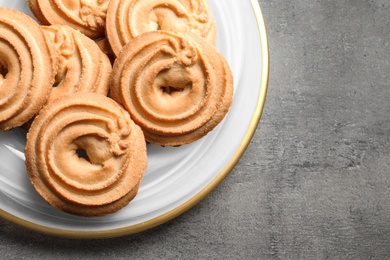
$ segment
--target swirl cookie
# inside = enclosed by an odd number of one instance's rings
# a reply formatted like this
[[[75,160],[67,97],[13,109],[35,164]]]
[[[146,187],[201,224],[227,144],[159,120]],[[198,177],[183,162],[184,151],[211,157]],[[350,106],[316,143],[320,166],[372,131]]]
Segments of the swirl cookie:
[[[147,142],[165,146],[175,146],[190,143],[203,137],[222,121],[229,109],[232,101],[233,91],[233,80],[231,71],[225,59],[214,47],[201,37],[195,34],[181,34],[165,31],[156,31],[143,34],[135,38],[124,47],[114,64],[110,86],[110,91],[112,98],[125,107],[129,112],[132,118],[143,129]]]
[[[52,69],[52,64],[50,58],[50,53],[41,28],[33,19],[18,11],[5,8],[0,8],[0,131],[4,131],[15,127],[20,126],[30,120],[46,102],[54,80],[54,75]]]
[[[55,25],[53,24],[67,25],[73,28],[80,30],[82,33],[91,38],[99,38],[105,36],[105,23],[107,8],[109,0],[76,0],[72,1],[66,0],[27,0],[29,7],[37,19],[44,25]]]
[[[49,101],[57,98],[69,93],[82,92],[93,92],[105,95],[108,95],[108,83],[111,70],[111,62],[107,56],[94,41],[81,33],[77,30],[65,25],[54,25],[50,26],[42,26],[47,43],[53,48],[52,55],[53,64],[55,64],[55,83],[50,95]]]
[[[34,120],[27,135],[27,141],[25,150],[27,171],[32,184],[40,195],[52,206],[66,212],[82,216],[101,216],[115,212],[128,204],[135,196],[147,166],[146,143],[141,129],[131,120],[129,115],[123,108],[110,98],[94,93],[76,93],[64,97],[45,106]]]
[[[176,32],[191,32],[196,33],[205,38],[214,45],[216,40],[216,25],[208,4],[207,0],[171,0],[167,1],[157,0],[110,0],[107,12],[106,25],[107,36],[114,52],[117,56],[123,46],[133,38],[143,33],[158,30],[166,30]]]

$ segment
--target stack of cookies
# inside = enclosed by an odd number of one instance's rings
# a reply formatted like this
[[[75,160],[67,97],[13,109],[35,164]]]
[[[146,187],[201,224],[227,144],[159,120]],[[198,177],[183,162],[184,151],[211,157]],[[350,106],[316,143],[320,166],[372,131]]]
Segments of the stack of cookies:
[[[147,142],[163,146],[179,146],[191,143],[205,136],[221,122],[230,108],[234,91],[232,73],[225,59],[215,47],[216,37],[216,25],[206,0],[112,0],[82,1],[26,0],[39,23],[21,12],[0,7],[0,132],[24,125],[28,131],[25,151],[27,171],[31,182],[37,191],[50,205],[65,212],[82,216],[101,216],[113,213],[127,205],[136,195],[147,166]]]

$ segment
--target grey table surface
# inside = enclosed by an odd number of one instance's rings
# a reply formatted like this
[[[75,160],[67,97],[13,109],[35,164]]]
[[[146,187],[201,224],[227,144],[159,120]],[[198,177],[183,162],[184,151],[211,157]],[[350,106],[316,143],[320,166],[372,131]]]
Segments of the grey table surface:
[[[390,259],[390,45],[390,1],[386,0],[259,0],[268,29],[271,60],[269,90],[263,116],[256,132],[247,150],[238,164],[223,182],[205,199],[189,211],[174,220],[146,232],[119,238],[99,240],[77,240],[58,238],[32,232],[0,219],[0,259],[43,259],[47,258],[66,259],[283,259]]]

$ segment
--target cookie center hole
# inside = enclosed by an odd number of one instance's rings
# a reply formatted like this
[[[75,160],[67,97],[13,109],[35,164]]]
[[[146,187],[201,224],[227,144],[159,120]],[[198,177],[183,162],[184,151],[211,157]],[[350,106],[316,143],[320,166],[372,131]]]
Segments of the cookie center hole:
[[[85,149],[82,149],[80,148],[76,150],[76,152],[79,158],[85,159],[86,160],[90,162],[90,158],[89,158]]]
[[[65,79],[67,74],[67,69],[65,68],[60,68],[59,70],[58,68],[57,74],[55,76],[55,81],[53,85],[54,88],[58,87]]]
[[[3,80],[4,80],[6,76],[8,73],[8,68],[5,66],[1,64],[0,65],[0,79]]]
[[[183,92],[184,88],[177,88],[170,86],[162,86],[161,89],[163,93],[172,94],[178,92]]]
[[[61,82],[62,81],[58,82],[57,81],[55,82],[54,83],[52,87],[54,88],[58,87],[58,86]]]

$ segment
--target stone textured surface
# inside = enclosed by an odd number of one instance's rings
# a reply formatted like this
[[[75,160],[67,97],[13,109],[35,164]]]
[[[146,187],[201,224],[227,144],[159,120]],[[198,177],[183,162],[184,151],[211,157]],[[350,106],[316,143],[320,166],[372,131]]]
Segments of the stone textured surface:
[[[203,201],[185,214],[161,226],[140,234],[112,239],[87,241],[56,238],[34,233],[0,219],[0,258],[7,259],[53,258],[60,259],[303,259],[390,259],[390,31],[390,2],[386,0],[278,0],[272,1],[260,0],[268,29],[271,58],[271,67],[268,98],[261,123],[246,153],[225,181]]]

